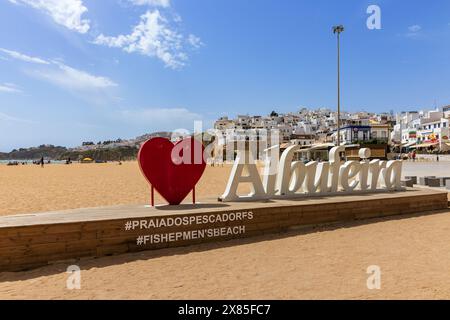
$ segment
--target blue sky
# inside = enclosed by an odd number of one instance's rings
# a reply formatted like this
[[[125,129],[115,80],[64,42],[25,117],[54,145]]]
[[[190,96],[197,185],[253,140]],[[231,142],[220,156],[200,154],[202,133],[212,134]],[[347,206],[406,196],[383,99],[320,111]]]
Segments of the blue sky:
[[[422,1],[393,0],[389,1],[272,0],[0,0],[0,151],[49,143],[74,147],[84,141],[134,137],[147,132],[180,128],[192,129],[194,120],[203,120],[207,126],[220,115],[253,114],[266,114],[275,109],[281,112],[296,111],[300,106],[336,108],[336,40],[330,29],[335,24],[342,23],[347,28],[342,36],[342,105],[345,110],[383,111],[428,108],[450,104],[450,2],[446,0]],[[366,25],[368,5],[377,4],[381,10],[381,30],[369,30]]]

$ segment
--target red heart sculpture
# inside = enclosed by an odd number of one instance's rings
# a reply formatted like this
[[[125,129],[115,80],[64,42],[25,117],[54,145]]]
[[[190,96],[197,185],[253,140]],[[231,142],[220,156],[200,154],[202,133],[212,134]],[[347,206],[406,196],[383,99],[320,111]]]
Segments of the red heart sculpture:
[[[185,139],[174,144],[166,138],[154,138],[145,142],[141,147],[138,156],[139,165],[143,174],[147,180],[161,195],[170,205],[177,205],[181,203],[201,178],[206,166],[203,156],[204,146],[197,140],[190,138]]]

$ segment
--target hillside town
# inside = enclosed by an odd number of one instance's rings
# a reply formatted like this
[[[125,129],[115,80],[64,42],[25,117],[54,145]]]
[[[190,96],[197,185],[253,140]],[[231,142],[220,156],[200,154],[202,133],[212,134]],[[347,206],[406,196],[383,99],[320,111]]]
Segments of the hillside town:
[[[387,158],[389,154],[446,154],[450,152],[449,128],[450,105],[432,110],[408,111],[397,113],[341,112],[340,116],[339,143],[348,149],[347,155],[357,154],[357,150],[361,147],[371,148],[373,157]],[[302,108],[297,112],[291,112],[284,114],[279,114],[274,111],[269,115],[265,116],[257,115],[238,115],[234,120],[224,116],[217,120],[214,125],[215,129],[220,130],[237,140],[250,129],[255,132],[277,130],[279,137],[279,142],[282,149],[294,144],[310,150],[325,150],[338,143],[338,132],[337,128],[338,116],[337,112],[324,108],[314,109]]]

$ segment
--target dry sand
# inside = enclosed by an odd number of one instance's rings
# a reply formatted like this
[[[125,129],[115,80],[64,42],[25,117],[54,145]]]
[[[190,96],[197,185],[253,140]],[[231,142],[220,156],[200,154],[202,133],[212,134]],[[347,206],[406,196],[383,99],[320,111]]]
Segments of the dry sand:
[[[86,260],[77,263],[81,268],[81,290],[67,290],[66,285],[68,264],[59,264],[21,273],[0,273],[0,299],[34,298],[43,299],[116,299],[242,299],[360,298],[365,299],[398,298],[417,299],[450,298],[450,211],[431,215],[416,215],[395,219],[372,220],[333,227],[324,227],[256,238],[157,251]],[[129,203],[148,202],[146,183],[133,162],[121,166],[114,164],[99,165],[49,166],[43,169],[34,166],[8,168],[0,165],[0,203],[3,214]],[[208,168],[198,190],[199,197],[222,193],[229,168]],[[367,268],[370,264],[381,267],[381,290],[367,290]]]
[[[9,167],[5,165],[0,165],[0,215],[5,215],[40,212],[67,209],[125,204],[141,204],[150,202],[150,193],[148,185],[145,179],[141,174],[137,162],[126,162],[121,166],[116,163],[98,164],[48,165],[43,168],[35,165],[18,166]],[[231,166],[217,167],[208,167],[195,191],[198,199],[212,196],[216,197],[224,192]],[[163,204],[163,199],[156,193],[155,202]],[[191,201],[190,195],[185,201]]]
[[[103,258],[78,262],[81,268],[81,290],[66,290],[67,264],[54,265],[27,272],[0,274],[0,299],[34,298],[41,299],[266,299],[373,299],[390,298],[423,299],[450,298],[450,212],[425,216],[411,216],[405,219],[371,221],[371,223],[346,225],[338,229],[327,228],[220,243]],[[381,269],[381,290],[368,290],[366,284],[367,277],[366,270],[369,265],[378,265]]]

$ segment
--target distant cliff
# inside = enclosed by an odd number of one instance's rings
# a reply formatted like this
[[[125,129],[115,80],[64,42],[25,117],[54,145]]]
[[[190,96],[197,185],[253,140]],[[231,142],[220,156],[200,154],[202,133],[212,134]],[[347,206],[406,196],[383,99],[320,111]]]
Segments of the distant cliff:
[[[132,160],[136,159],[139,148],[138,146],[119,146],[121,147],[103,148],[86,150],[82,151],[76,150],[69,150],[61,154],[58,158],[58,160],[66,160],[69,158],[73,161],[77,161],[85,158],[89,158],[100,161],[111,161],[128,160]]]
[[[58,159],[63,153],[67,152],[67,147],[48,145],[42,145],[38,147],[25,148],[15,149],[8,153],[0,153],[0,160],[35,160],[40,159],[43,155],[47,159]]]
[[[73,161],[77,161],[86,157],[101,161],[107,161],[130,160],[136,159],[141,143],[151,138],[158,137],[171,138],[171,132],[156,132],[149,134],[145,134],[134,139],[126,140],[119,139],[115,140],[99,141],[98,143],[90,142],[83,142],[80,147],[72,148],[67,148],[62,146],[46,145],[42,145],[38,147],[25,148],[15,149],[7,153],[0,153],[0,160],[37,160],[42,157],[53,160],[66,160],[69,158]]]
[[[72,161],[76,161],[88,157],[95,160],[108,161],[129,160],[136,159],[139,148],[136,146],[128,146],[96,149],[84,150],[85,151],[79,150],[68,149],[64,147],[56,146],[47,146],[43,147],[39,147],[27,148],[28,149],[23,148],[6,153],[0,153],[0,160],[38,160],[42,157],[53,160],[67,160],[69,157]]]

